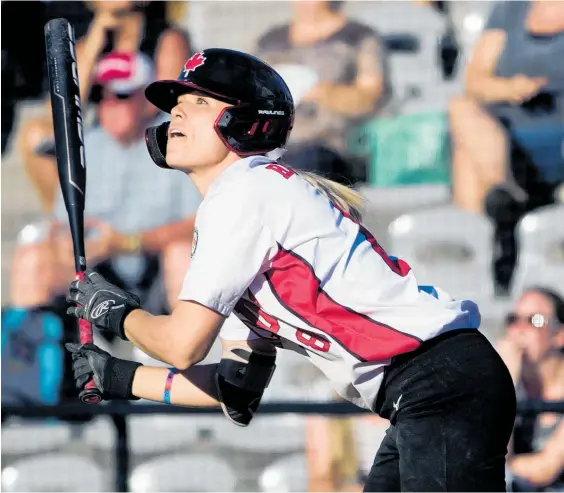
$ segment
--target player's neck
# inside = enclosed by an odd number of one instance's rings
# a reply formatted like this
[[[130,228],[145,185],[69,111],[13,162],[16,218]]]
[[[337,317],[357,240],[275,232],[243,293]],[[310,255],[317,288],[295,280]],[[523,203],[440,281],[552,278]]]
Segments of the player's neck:
[[[205,197],[209,189],[215,180],[229,167],[235,162],[240,160],[242,158],[231,152],[226,157],[226,158],[219,163],[208,166],[196,167],[185,171],[190,177],[194,185],[203,197]]]

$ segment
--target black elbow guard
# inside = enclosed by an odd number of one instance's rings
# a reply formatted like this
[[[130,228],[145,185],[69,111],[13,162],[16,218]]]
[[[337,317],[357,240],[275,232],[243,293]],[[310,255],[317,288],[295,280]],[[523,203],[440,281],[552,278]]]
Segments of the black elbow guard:
[[[224,354],[217,368],[216,379],[216,385],[219,401],[226,417],[235,424],[243,427],[249,424],[258,408],[263,394],[269,383],[275,368],[276,353],[253,350],[246,346],[230,347]]]

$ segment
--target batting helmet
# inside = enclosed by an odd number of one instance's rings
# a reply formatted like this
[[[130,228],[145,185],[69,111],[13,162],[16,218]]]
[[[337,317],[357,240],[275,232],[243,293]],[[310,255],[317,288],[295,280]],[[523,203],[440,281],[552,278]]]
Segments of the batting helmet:
[[[294,123],[294,105],[290,90],[280,75],[271,67],[257,58],[248,54],[228,49],[213,48],[204,50],[192,56],[185,64],[177,80],[156,81],[146,88],[145,95],[150,102],[163,111],[168,113],[178,104],[177,97],[196,90],[223,101],[232,104],[221,112],[214,125],[215,130],[228,149],[241,156],[263,154],[285,145]],[[152,158],[158,166],[168,168],[165,157],[169,121],[156,127],[149,127],[146,132],[147,147]]]

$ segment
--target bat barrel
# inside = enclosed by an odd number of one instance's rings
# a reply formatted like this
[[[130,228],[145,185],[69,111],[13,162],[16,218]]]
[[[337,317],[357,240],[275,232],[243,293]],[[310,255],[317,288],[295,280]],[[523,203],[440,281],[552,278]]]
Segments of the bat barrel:
[[[49,21],[45,27],[45,39],[55,141],[59,178],[65,204],[68,213],[75,253],[75,261],[76,271],[83,271],[86,267],[83,234],[83,219],[85,199],[86,171],[82,113],[76,57],[74,29],[67,19],[60,18]]]

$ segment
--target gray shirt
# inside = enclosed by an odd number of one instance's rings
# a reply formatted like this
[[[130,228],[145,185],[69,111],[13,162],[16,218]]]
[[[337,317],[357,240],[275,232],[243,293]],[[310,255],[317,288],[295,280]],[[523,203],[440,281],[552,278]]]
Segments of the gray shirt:
[[[189,178],[179,171],[162,169],[156,166],[148,153],[144,138],[126,148],[120,145],[100,127],[95,127],[86,130],[84,134],[87,174],[85,218],[95,218],[108,223],[115,229],[124,234],[139,233],[181,220],[195,213],[201,201],[201,196]],[[145,264],[144,259],[137,255],[124,255],[113,259],[114,266],[118,272],[126,281],[133,282],[142,274]],[[59,194],[54,213],[57,220],[67,224],[68,220],[62,196]],[[168,119],[161,115],[152,125],[156,125]]]
[[[551,88],[564,92],[564,32],[543,36],[534,35],[528,32],[525,23],[531,5],[531,1],[498,1],[493,8],[487,23],[486,29],[499,29],[506,32],[506,40],[504,48],[497,62],[496,75],[503,77],[511,77],[518,74],[523,74],[530,77],[547,76]]]
[[[521,74],[531,77],[546,77],[549,85],[541,92],[546,92],[554,96],[555,111],[543,115],[542,120],[552,120],[561,124],[564,117],[564,31],[551,35],[533,35],[527,29],[525,23],[531,5],[531,1],[498,1],[492,10],[487,24],[486,29],[499,29],[505,31],[506,37],[504,48],[498,59],[495,74],[500,77],[508,78]],[[528,120],[528,115],[518,109],[511,108],[513,121],[517,120]],[[534,115],[535,121],[539,121],[539,115]]]
[[[312,102],[302,103],[296,108],[295,123],[288,145],[316,142],[322,143],[345,154],[347,148],[347,135],[351,126],[373,117],[391,92],[389,77],[387,53],[379,34],[369,27],[354,21],[348,21],[343,27],[327,38],[306,46],[293,46],[290,37],[290,25],[284,25],[270,30],[259,39],[257,46],[257,56],[273,66],[288,64],[302,65],[314,69],[321,81],[328,82],[337,85],[349,85],[354,82],[360,70],[364,73],[379,74],[384,78],[384,95],[377,108],[358,118],[352,118]]]

